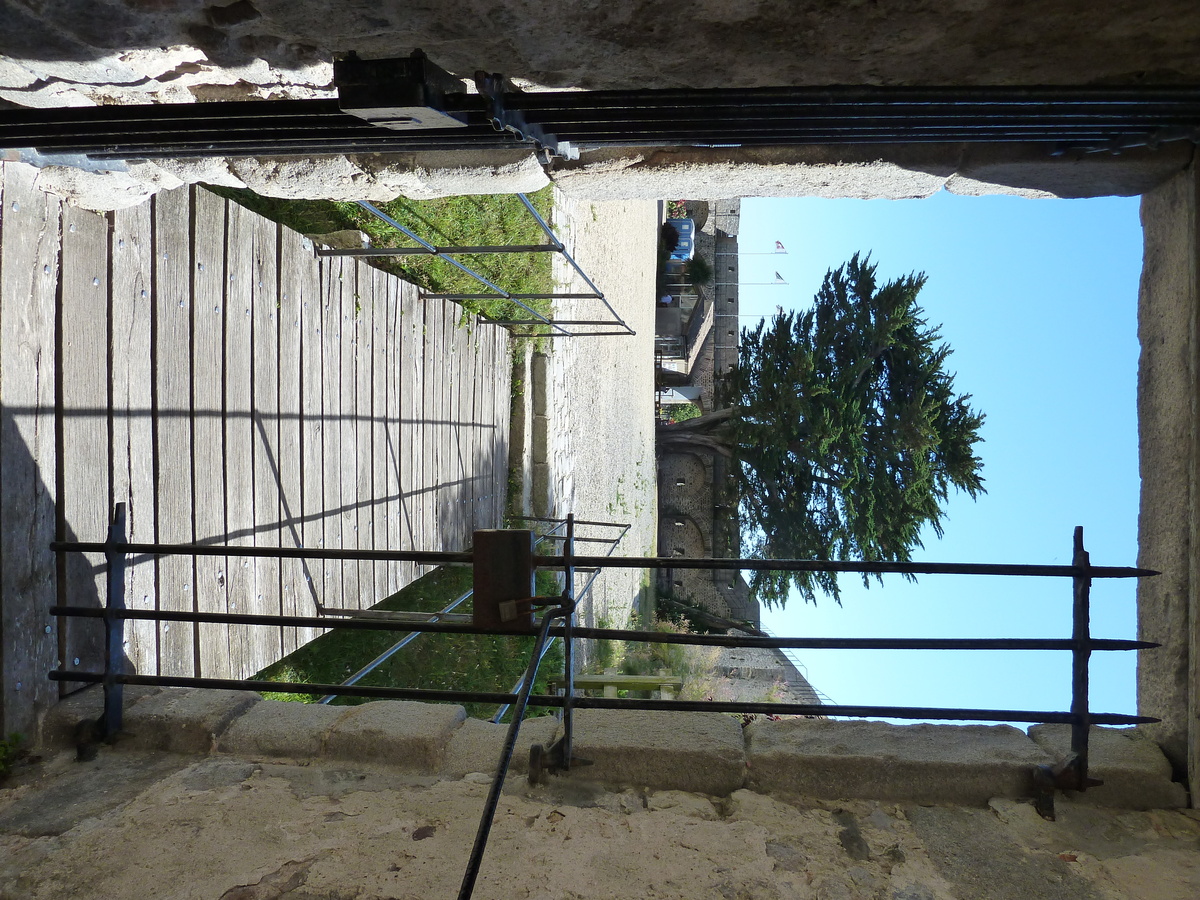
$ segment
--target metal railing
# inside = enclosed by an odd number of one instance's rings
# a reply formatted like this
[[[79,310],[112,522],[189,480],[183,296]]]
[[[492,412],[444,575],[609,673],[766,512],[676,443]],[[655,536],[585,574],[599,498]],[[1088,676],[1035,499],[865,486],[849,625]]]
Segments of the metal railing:
[[[618,315],[603,293],[587,275],[525,195],[516,194],[548,239],[544,244],[469,246],[436,246],[367,201],[357,201],[357,205],[415,242],[416,247],[315,248],[317,257],[377,258],[415,256],[432,256],[442,259],[489,289],[492,293],[443,293],[421,290],[423,298],[449,300],[462,304],[473,301],[506,300],[530,314],[530,319],[500,319],[477,312],[483,321],[507,327],[516,336],[530,337],[539,336],[564,337],[635,335],[635,331]],[[456,255],[479,254],[531,254],[556,253],[563,257],[589,288],[590,292],[515,293],[508,291],[458,259]],[[533,308],[528,302],[557,299],[599,300],[610,318],[588,319],[554,319]],[[576,329],[585,326],[611,330],[570,330],[566,326]]]
[[[108,567],[108,595],[105,609],[65,605],[52,607],[54,615],[103,619],[106,633],[105,663],[103,672],[55,670],[48,674],[52,680],[101,683],[105,693],[104,737],[116,736],[121,726],[123,684],[133,684],[306,693],[334,693],[375,698],[513,704],[513,714],[458,897],[470,898],[525,711],[531,705],[562,709],[562,737],[549,748],[535,746],[530,753],[529,780],[539,781],[544,771],[565,772],[583,761],[573,757],[573,710],[588,708],[655,710],[1067,724],[1071,726],[1071,758],[1056,767],[1039,766],[1034,774],[1035,803],[1044,816],[1052,818],[1055,789],[1084,790],[1099,783],[1088,777],[1088,737],[1092,725],[1134,725],[1159,721],[1147,716],[1091,712],[1088,701],[1088,664],[1092,651],[1141,650],[1159,646],[1149,642],[1092,638],[1090,631],[1090,591],[1092,579],[1142,577],[1159,573],[1139,568],[1093,566],[1084,547],[1082,528],[1075,528],[1071,565],[1046,565],[588,556],[576,554],[575,520],[569,515],[560,553],[531,555],[530,567],[562,569],[566,581],[561,597],[537,598],[546,608],[536,627],[536,638],[525,677],[515,692],[489,692],[287,683],[234,679],[125,674],[121,671],[124,622],[131,619],[203,623],[364,629],[444,633],[530,635],[530,627],[481,628],[471,624],[440,621],[403,622],[357,617],[334,620],[324,617],[206,613],[190,611],[134,610],[124,608],[124,576],[128,554],[411,561],[424,564],[471,564],[473,552],[311,550],[307,549],[132,543],[125,536],[125,504],[118,505],[105,543],[54,542],[54,552],[104,552]],[[1073,584],[1071,638],[922,639],[751,637],[742,635],[684,634],[581,627],[573,622],[578,598],[573,587],[577,571],[605,567],[651,569],[669,568],[919,574],[945,574],[1069,578]],[[1072,653],[1071,705],[1069,711],[983,709],[754,702],[724,702],[575,696],[572,647],[574,639],[791,649],[1053,650]],[[564,639],[564,693],[560,696],[531,693],[546,643],[554,636]]]

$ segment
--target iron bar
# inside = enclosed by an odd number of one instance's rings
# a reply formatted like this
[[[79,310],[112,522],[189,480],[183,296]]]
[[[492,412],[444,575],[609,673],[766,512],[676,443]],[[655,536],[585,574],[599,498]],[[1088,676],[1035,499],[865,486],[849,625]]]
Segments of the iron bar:
[[[596,299],[596,294],[568,293],[534,293],[530,294],[511,294],[505,299]],[[425,292],[424,297],[432,299],[469,300],[474,299],[495,299],[497,294],[471,293],[439,293]],[[544,323],[545,319],[537,320]]]
[[[489,720],[494,724],[499,724],[512,705],[511,703],[504,703],[497,710]],[[525,673],[522,674],[510,692],[515,697],[525,685]],[[553,645],[558,638],[555,636],[551,636],[544,646],[541,653],[539,660],[543,658]]]
[[[674,643],[686,645],[794,649],[954,650],[1072,651],[1077,648],[1074,639],[1008,638],[961,639],[764,637],[711,634],[688,634],[596,628],[576,625],[572,630],[576,637],[646,643]],[[529,629],[511,628],[481,628],[470,624],[446,622],[417,622],[361,617],[340,618],[185,611],[123,609],[110,614],[116,619],[239,625],[258,625],[308,628],[423,632],[457,634],[529,635]],[[1093,638],[1088,640],[1092,649],[1105,651],[1151,649],[1161,645],[1152,642]],[[106,611],[95,607],[56,605],[49,610],[54,615],[87,618],[104,618]],[[564,630],[560,627],[551,630],[553,636],[564,637]]]
[[[568,251],[563,246],[562,255],[583,280],[597,295],[617,323],[629,330],[631,334],[635,333],[618,314],[600,290]],[[524,194],[518,194],[518,197],[540,226],[553,240],[557,240],[550,228]]]
[[[117,502],[109,529],[105,552],[107,567],[107,595],[104,613],[105,647],[103,688],[104,704],[102,738],[109,741],[121,732],[123,712],[123,686],[115,678],[122,673],[124,654],[124,619],[118,614],[125,609],[125,590],[126,552],[122,548],[126,541],[126,504]]]
[[[872,574],[928,574],[1001,575],[1043,577],[1073,577],[1082,573],[1091,578],[1121,578],[1157,575],[1155,570],[1131,567],[1056,565],[842,561],[735,558],[576,556],[572,560],[576,566],[657,569],[686,568],[691,569],[842,572]],[[187,544],[161,544],[130,542],[125,545],[125,552],[150,555],[191,555],[338,560],[383,560],[422,562],[430,564],[468,564],[472,562],[472,552],[397,550],[317,550],[301,548],[227,546]],[[105,543],[55,541],[50,548],[57,552],[105,552]],[[534,555],[536,567],[564,568],[564,556]]]
[[[575,697],[573,708],[679,711],[697,711],[860,718],[935,719],[950,721],[1013,722],[1062,724],[1072,724],[1076,717],[1072,712],[921,707],[805,704],[759,702],[692,701],[589,697]],[[176,676],[158,676],[123,674],[114,679],[122,684],[316,694],[339,690],[343,686],[334,684],[275,682]],[[514,703],[519,695],[499,692],[476,692],[378,687],[356,685],[344,690],[345,695],[384,699],[404,699],[443,702]],[[1111,713],[1090,713],[1089,719],[1092,725],[1130,725],[1154,723],[1161,720],[1151,717]],[[55,670],[49,673],[50,680],[94,683],[102,683],[103,673]],[[562,708],[565,698],[557,695],[534,695],[528,695],[528,706]]]
[[[1072,141],[1104,146],[1172,139],[1197,140],[1200,123],[1200,90],[1194,87],[984,87],[980,88],[835,86],[688,90],[497,93],[500,104],[527,122],[531,138],[542,131],[583,147],[866,143]],[[100,158],[151,158],[178,156],[263,156],[531,146],[511,133],[493,129],[491,99],[480,95],[446,94],[446,111],[466,120],[464,127],[409,131],[383,130],[340,110],[336,100],[290,100],[5,111],[0,116],[0,147],[36,147],[45,151],[84,153]]]
[[[1090,719],[1089,714],[1090,607],[1090,594],[1091,580],[1086,573],[1090,567],[1090,555],[1084,548],[1082,526],[1076,526],[1073,536],[1073,565],[1081,571],[1073,578],[1072,636],[1075,645],[1072,652],[1072,694],[1071,711],[1075,717],[1072,723],[1071,747],[1074,757],[1071,764],[1076,780],[1076,790],[1087,790],[1088,751]]]
[[[460,900],[470,898],[476,880],[503,786],[511,762],[522,721],[536,676],[542,650],[546,644],[548,632],[553,619],[570,610],[556,609],[545,615],[534,646],[524,684],[514,701],[513,718],[507,732],[496,774],[491,784],[472,850],[459,892]]]
[[[479,273],[450,256],[442,256],[445,260],[466,274],[495,291],[504,298],[513,302],[546,324],[558,328],[548,319],[526,304],[514,298],[512,294],[499,287]],[[366,201],[357,201],[357,205],[366,210],[417,242],[430,251],[436,251],[435,247],[385,213]]]
[[[566,612],[563,618],[562,635],[564,643],[564,683],[562,715],[563,732],[560,750],[562,763],[569,770],[571,765],[573,740],[574,676],[573,630],[577,600],[574,589],[575,569],[575,528],[574,515],[570,512],[566,517],[566,538],[562,551],[564,560],[563,567],[564,578],[563,607]]]
[[[575,559],[577,565],[653,569],[687,568],[692,569],[787,571],[819,571],[876,574],[930,574],[997,575],[1047,577],[1074,577],[1079,571],[1076,566],[1012,564],[795,560],[789,559],[717,558],[661,557],[592,557],[580,556]],[[1129,567],[1088,567],[1087,574],[1093,578],[1139,577],[1160,574],[1153,570]],[[561,567],[563,558],[552,556],[534,556],[534,563],[540,567]]]
[[[436,247],[432,250],[424,247],[382,247],[378,248],[370,247],[345,249],[333,248],[316,248],[315,255],[319,257],[382,257],[420,255],[429,256],[439,256],[451,254],[499,254],[557,252],[561,248],[551,245],[539,244],[534,245],[464,246],[448,246]]]
[[[370,561],[375,560],[424,563],[429,565],[470,564],[473,558],[471,551],[371,550],[323,550],[310,548],[231,546],[208,544],[161,544],[130,542],[124,545],[126,553],[154,556],[187,555],[196,556],[221,556],[261,558]],[[105,552],[105,543],[57,541],[50,544],[51,550],[58,552]]]

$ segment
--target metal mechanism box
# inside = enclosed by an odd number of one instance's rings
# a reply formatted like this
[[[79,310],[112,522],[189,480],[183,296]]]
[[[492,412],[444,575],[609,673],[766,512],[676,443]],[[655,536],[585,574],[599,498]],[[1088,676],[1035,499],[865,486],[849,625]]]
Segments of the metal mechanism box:
[[[467,94],[465,83],[429,61],[419,50],[410,57],[364,61],[353,54],[334,63],[334,81],[337,87],[341,110],[378,126],[396,130],[412,130],[466,127],[466,113],[447,111],[445,99],[448,94]]]
[[[535,533],[529,530],[504,529],[500,530],[478,530],[474,532],[474,573],[473,624],[480,628],[508,629],[517,628],[535,630],[532,610],[535,591],[535,570],[533,562]]]

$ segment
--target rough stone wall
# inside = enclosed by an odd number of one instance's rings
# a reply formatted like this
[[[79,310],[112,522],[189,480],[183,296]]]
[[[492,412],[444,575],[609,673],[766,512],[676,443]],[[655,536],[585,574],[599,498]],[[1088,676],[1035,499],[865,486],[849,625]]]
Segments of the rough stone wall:
[[[848,84],[906,85],[1138,84],[1200,82],[1200,17],[1192,0],[1112,0],[1100,16],[1083,0],[1047,4],[1030,0],[898,0],[883,5],[820,0],[797,4],[771,0],[733,4],[706,0],[682,10],[661,0],[561,3],[539,0],[502,4],[473,0],[395,4],[358,0],[336,4],[277,0],[154,0],[0,0],[0,105],[46,107],[332,96],[333,55],[353,50],[367,57],[404,56],[419,46],[445,68],[469,79],[476,70],[500,71],[530,88],[649,88]],[[1050,159],[1043,147],[908,145],[591,152],[574,164],[555,163],[550,174],[565,193],[589,200],[703,196],[921,197],[939,191],[1069,197],[1143,193],[1167,178],[1190,158],[1190,147],[1177,144],[1154,151]],[[86,176],[52,171],[42,186],[91,209],[118,209],[138,202],[158,190],[196,181],[248,186],[281,197],[372,199],[536,190],[548,177],[530,152],[469,154],[455,160],[437,152],[301,163],[206,160]]]
[[[1140,580],[1138,594],[1138,638],[1163,644],[1159,649],[1138,652],[1138,705],[1140,714],[1161,717],[1163,723],[1148,727],[1179,771],[1188,771],[1192,785],[1200,778],[1200,673],[1200,601],[1196,592],[1200,579],[1196,550],[1200,520],[1197,514],[1196,402],[1198,362],[1196,336],[1200,283],[1196,260],[1200,237],[1196,219],[1200,187],[1194,167],[1145,197],[1141,209],[1145,248],[1138,317],[1141,348],[1138,393],[1139,449],[1141,480],[1138,564],[1163,572],[1157,577]]]
[[[575,750],[594,764],[530,788],[521,776],[530,742],[551,742],[558,726],[550,717],[526,721],[496,818],[477,893],[479,899],[522,897],[799,900],[1193,900],[1200,892],[1200,814],[1179,808],[1184,795],[1155,746],[1134,732],[1093,729],[1093,769],[1105,787],[1055,798],[1056,822],[1042,820],[1028,800],[1034,766],[1058,762],[1070,740],[1065,729],[914,725],[799,719],[741,725],[724,714],[582,710],[575,713]],[[231,692],[143,691],[128,702],[125,738],[82,767],[70,742],[76,721],[99,712],[95,688],[60,705],[47,724],[47,761],[0,795],[0,896],[37,900],[100,896],[122,899],[162,895],[163,883],[196,897],[443,897],[457,887],[506,728],[463,717],[461,707],[379,702],[351,708],[279,703]]]
[[[404,55],[419,46],[450,71],[467,74],[483,68],[554,87],[615,88],[762,86],[785,84],[1051,84],[1163,82],[1200,79],[1200,23],[1192,0],[1110,0],[1101,11],[1085,0],[1046,3],[1041,0],[897,0],[884,4],[816,0],[802,2],[698,0],[686,8],[660,0],[586,0],[566,6],[551,0],[522,0],[501,4],[486,0],[414,0],[405,3],[343,0],[334,6],[301,0],[155,0],[4,0],[0,54],[39,64],[28,69],[66,81],[78,74],[77,61],[100,67],[85,77],[129,84],[145,76],[135,62],[168,48],[189,47],[202,52],[202,58],[185,57],[163,70],[183,78],[195,66],[268,67],[302,84],[320,76],[297,77],[336,53],[355,50],[368,57]]]

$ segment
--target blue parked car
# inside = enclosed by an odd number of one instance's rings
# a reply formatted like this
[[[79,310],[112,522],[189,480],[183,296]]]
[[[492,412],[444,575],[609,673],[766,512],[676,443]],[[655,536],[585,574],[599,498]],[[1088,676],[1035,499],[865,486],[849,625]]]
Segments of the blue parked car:
[[[670,259],[687,261],[693,258],[695,246],[695,222],[691,219],[682,219],[674,218],[665,220],[676,232],[678,236],[678,242],[675,250],[670,253]]]

